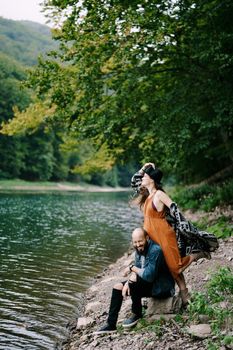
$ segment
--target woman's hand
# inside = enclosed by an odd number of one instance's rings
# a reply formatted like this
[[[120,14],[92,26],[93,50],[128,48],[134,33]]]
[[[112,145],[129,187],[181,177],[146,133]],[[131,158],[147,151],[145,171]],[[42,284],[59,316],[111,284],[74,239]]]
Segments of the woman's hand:
[[[125,277],[131,273],[129,266],[125,268],[123,274],[124,278]]]
[[[139,172],[144,172],[144,168],[145,168],[151,165],[155,170],[155,164],[151,162],[148,163],[145,163],[142,168],[141,168]]]

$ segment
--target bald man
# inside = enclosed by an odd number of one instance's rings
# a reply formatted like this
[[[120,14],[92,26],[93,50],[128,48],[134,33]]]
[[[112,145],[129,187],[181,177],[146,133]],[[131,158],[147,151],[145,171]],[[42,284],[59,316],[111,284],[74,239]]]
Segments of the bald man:
[[[132,316],[123,322],[123,327],[128,328],[134,326],[142,316],[142,307],[141,298],[145,297],[166,298],[174,295],[174,281],[168,269],[164,259],[162,251],[159,245],[150,240],[146,232],[143,228],[136,228],[132,233],[132,242],[135,249],[135,262],[126,268],[124,275],[129,277],[126,281],[116,284],[113,288],[108,317],[106,325],[94,333],[96,334],[100,334],[116,332],[116,326],[119,312],[122,304],[123,298],[128,295],[131,296],[132,302]]]

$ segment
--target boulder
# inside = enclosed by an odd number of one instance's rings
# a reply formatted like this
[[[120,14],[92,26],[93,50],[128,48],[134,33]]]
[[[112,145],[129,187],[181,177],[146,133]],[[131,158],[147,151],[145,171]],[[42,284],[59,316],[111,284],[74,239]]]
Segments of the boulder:
[[[90,317],[80,317],[79,319],[78,317],[77,324],[77,329],[84,329],[89,326],[93,324],[94,323],[94,319]]]
[[[199,324],[197,325],[191,325],[191,326],[187,328],[187,333],[194,337],[198,339],[204,339],[209,337],[210,335],[211,337],[211,329],[209,324]]]
[[[165,299],[147,298],[147,308],[145,314],[146,317],[150,317],[155,314],[161,314],[159,315],[176,313],[181,309],[182,303],[181,298],[177,295]]]
[[[93,293],[97,293],[99,290],[99,286],[98,288],[95,284],[89,288],[89,292]]]
[[[95,314],[96,313],[100,310],[101,310],[101,305],[103,304],[99,301],[95,301],[97,302],[91,302],[86,305],[85,310],[85,316],[87,316],[93,313]]]

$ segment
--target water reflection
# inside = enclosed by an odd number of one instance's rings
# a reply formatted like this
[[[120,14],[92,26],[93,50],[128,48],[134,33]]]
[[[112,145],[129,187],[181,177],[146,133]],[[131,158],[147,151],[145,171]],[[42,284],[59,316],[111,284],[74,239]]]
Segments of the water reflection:
[[[56,343],[65,337],[66,333],[65,325],[69,320],[78,316],[80,303],[80,294],[90,285],[92,277],[117,258],[127,249],[130,238],[130,232],[140,221],[139,213],[134,209],[130,209],[127,203],[128,195],[124,193],[90,193],[76,194],[65,193],[61,194],[1,194],[0,199],[1,204],[0,247],[0,266],[0,350],[35,349],[54,349]]]

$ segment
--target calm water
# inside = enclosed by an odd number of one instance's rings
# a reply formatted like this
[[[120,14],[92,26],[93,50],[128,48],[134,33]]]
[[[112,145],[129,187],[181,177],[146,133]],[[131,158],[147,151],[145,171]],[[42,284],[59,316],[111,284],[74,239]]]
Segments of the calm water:
[[[0,320],[0,350],[35,349],[54,349],[67,335],[66,326],[67,322],[78,317],[81,297],[80,293],[84,291],[90,286],[92,278],[110,263],[114,261],[126,251],[129,245],[131,231],[140,223],[141,219],[137,210],[128,207],[128,193],[99,193],[25,194],[0,194]]]

